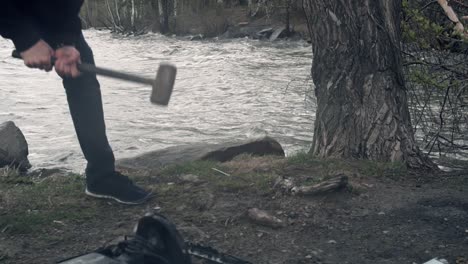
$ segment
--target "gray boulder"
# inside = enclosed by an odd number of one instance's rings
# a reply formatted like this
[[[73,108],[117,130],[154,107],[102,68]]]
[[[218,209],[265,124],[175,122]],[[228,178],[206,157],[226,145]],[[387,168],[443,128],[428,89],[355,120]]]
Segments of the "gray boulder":
[[[27,157],[29,153],[28,150],[28,145],[25,138],[23,134],[17,126],[11,121],[10,121],[0,124],[0,167],[7,166],[11,166],[16,167],[21,170],[25,170],[30,169],[31,165]]]
[[[235,142],[216,144],[210,144],[200,143],[183,146],[170,147],[165,149],[154,151],[130,158],[121,159],[117,161],[117,167],[124,169],[149,170],[154,169],[158,169],[166,165],[175,164],[200,160],[213,160],[223,162],[228,161],[241,154],[250,154],[255,156],[274,155],[284,156],[285,154],[280,144],[275,140],[266,136],[265,138]]]
[[[274,30],[274,32],[270,35],[269,39],[270,41],[274,41],[283,35],[285,35],[286,29],[285,27],[281,27]]]
[[[257,32],[256,35],[260,38],[269,38],[273,32],[274,31],[273,28],[269,27],[271,28],[267,28],[260,30],[262,31]]]

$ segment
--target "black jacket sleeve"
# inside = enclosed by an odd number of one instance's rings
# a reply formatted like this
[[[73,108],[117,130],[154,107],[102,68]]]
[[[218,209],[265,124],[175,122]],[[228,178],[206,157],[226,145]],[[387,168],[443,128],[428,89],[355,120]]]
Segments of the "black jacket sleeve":
[[[17,50],[21,52],[27,49],[35,44],[41,38],[38,30],[34,23],[33,19],[23,14],[19,9],[14,3],[14,0],[4,0],[0,7],[0,33],[3,37],[11,39],[14,43]]]
[[[42,9],[40,13],[40,20],[44,22],[44,27],[47,32],[46,34],[52,39],[55,45],[74,45],[81,34],[81,21],[79,17],[79,13],[83,2],[83,0],[50,0],[44,1],[31,0],[31,2],[49,2],[48,8],[44,10],[44,5],[41,5]]]
[[[2,0],[0,7],[0,34],[6,38],[12,39],[18,51],[23,51],[29,48],[36,43],[39,39],[43,39],[56,48],[61,45],[73,45],[81,34],[81,22],[79,17],[79,13],[83,0]]]

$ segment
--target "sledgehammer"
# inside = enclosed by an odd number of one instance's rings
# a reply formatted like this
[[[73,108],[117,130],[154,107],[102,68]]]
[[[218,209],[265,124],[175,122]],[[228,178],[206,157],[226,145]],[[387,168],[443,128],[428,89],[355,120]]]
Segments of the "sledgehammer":
[[[173,89],[177,71],[177,69],[174,65],[166,63],[161,63],[160,65],[155,79],[147,78],[131,74],[99,67],[90,64],[82,63],[77,65],[77,67],[80,72],[85,73],[90,73],[127,81],[144,84],[151,85],[152,89],[150,100],[153,104],[164,105],[164,106],[168,105]],[[22,59],[19,53],[15,50],[11,55],[15,58]],[[55,62],[55,58],[52,58],[52,65]]]

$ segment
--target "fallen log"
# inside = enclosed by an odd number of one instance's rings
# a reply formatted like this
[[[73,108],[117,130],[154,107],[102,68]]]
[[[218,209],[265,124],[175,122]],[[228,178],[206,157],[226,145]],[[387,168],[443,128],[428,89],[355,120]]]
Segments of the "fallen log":
[[[295,195],[313,195],[330,192],[341,189],[347,186],[348,184],[348,177],[345,175],[339,175],[337,176],[332,178],[314,185],[310,186],[297,186],[292,188],[291,192]]]

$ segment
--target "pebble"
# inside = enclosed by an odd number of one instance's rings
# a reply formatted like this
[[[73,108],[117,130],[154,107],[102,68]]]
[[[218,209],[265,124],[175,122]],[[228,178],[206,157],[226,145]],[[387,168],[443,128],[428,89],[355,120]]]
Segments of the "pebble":
[[[337,243],[336,240],[329,240],[328,243],[331,244],[336,244]]]
[[[196,183],[200,182],[200,180],[199,176],[192,174],[187,174],[180,176],[180,179],[183,181],[187,182]]]

